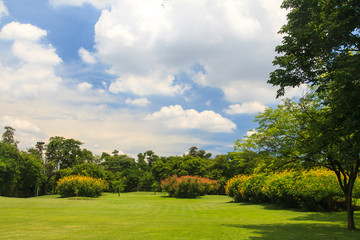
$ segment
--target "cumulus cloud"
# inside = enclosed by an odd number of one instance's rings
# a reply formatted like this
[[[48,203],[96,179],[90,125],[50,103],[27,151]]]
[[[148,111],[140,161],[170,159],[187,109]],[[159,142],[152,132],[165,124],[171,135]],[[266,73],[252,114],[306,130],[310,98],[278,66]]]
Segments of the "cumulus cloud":
[[[87,82],[83,82],[83,83],[78,84],[77,89],[81,92],[85,92],[89,90],[93,87],[93,85]]]
[[[130,74],[125,75],[119,78],[114,82],[109,85],[109,91],[113,93],[126,92],[132,92],[138,95],[144,96],[145,95],[157,94],[168,95],[173,96],[171,95],[181,94],[190,88],[185,84],[174,84],[174,76],[170,75],[161,75],[161,72],[154,72],[146,76],[142,76]]]
[[[145,106],[149,104],[151,102],[148,99],[144,98],[139,98],[133,99],[128,98],[125,102],[128,104],[139,106]]]
[[[78,51],[78,53],[81,58],[83,62],[90,64],[95,64],[97,61],[94,55],[85,49],[81,47]]]
[[[79,6],[85,3],[91,4],[97,8],[102,9],[102,13],[95,27],[96,57],[101,61],[111,66],[110,72],[119,78],[110,85],[110,91],[116,93],[128,91],[142,96],[152,94],[172,95],[184,93],[189,87],[170,80],[175,76],[184,72],[191,73],[190,76],[194,82],[202,86],[208,86],[222,89],[227,100],[233,102],[246,102],[259,101],[263,104],[275,102],[275,89],[267,84],[268,76],[273,69],[272,63],[275,46],[280,44],[281,38],[277,33],[286,20],[286,11],[279,8],[283,0],[261,0],[257,1],[249,0],[226,0],[218,1],[208,0],[158,1],[136,0],[50,0],[54,6],[65,5]],[[193,72],[191,68],[195,62],[205,68],[205,72]]]
[[[140,95],[157,94],[164,94],[171,95],[184,93],[186,88],[178,83],[168,79],[167,76],[173,77],[182,72],[191,72],[191,67],[196,63],[200,64],[205,70],[204,72],[194,72],[191,76],[193,81],[203,86],[217,87],[223,90],[227,100],[234,102],[255,101],[257,97],[262,96],[262,103],[274,102],[274,89],[266,84],[269,72],[273,70],[272,62],[274,54],[274,47],[281,42],[276,33],[285,21],[285,12],[279,8],[281,0],[254,1],[248,0],[239,1],[233,0],[215,1],[211,0],[155,1],[138,0],[134,1],[124,0],[120,1],[107,2],[112,7],[104,9],[95,27],[96,54],[98,59],[111,66],[111,73],[119,77],[111,86],[110,91],[114,92],[127,91]],[[77,1],[78,4],[86,2],[96,5],[96,1]],[[251,93],[247,87],[240,87],[250,83]],[[57,1],[52,1],[70,4],[70,1]]]
[[[5,126],[9,126],[13,127],[16,131],[15,132],[15,140],[19,141],[19,147],[22,148],[33,146],[35,146],[36,142],[38,141],[42,141],[45,139],[46,135],[38,126],[31,122],[27,120],[11,117],[13,116],[1,116],[0,119],[0,127],[1,131],[3,131]]]
[[[54,67],[60,63],[61,59],[56,53],[55,49],[52,45],[43,43],[42,41],[46,36],[48,32],[30,24],[23,24],[16,22],[11,22],[3,27],[0,32],[0,41],[8,41],[12,43],[11,48],[10,58],[13,58],[10,65],[8,59],[0,58],[0,83],[2,86],[0,92],[4,94],[8,94],[20,97],[35,97],[41,94],[49,94],[57,90],[59,82],[61,82],[61,78],[55,75]]]
[[[197,129],[205,131],[217,133],[224,132],[231,132],[236,129],[236,125],[230,120],[221,116],[221,115],[216,113],[212,111],[207,111],[199,112],[193,109],[185,110],[179,105],[172,105],[174,106],[163,107],[157,112],[147,116],[145,119],[160,122],[170,129]]]
[[[17,22],[11,22],[3,27],[1,31],[0,38],[3,39],[11,40],[28,41],[32,42],[37,41],[41,38],[46,36],[47,32],[46,31],[39,28],[30,24],[24,24]]]
[[[228,114],[251,114],[261,112],[265,110],[266,108],[266,106],[258,102],[251,102],[247,103],[230,105],[227,109],[223,110]]]

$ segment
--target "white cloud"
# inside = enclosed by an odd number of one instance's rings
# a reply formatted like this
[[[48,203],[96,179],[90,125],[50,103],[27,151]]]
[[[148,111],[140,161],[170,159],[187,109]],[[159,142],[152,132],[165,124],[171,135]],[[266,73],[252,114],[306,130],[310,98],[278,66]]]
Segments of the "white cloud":
[[[294,97],[301,97],[305,96],[306,93],[309,92],[309,89],[306,84],[303,84],[298,87],[293,87],[295,88],[289,87],[285,89],[285,94],[283,98],[290,98],[290,99]]]
[[[245,135],[245,137],[251,137],[249,136],[253,135],[257,133],[257,131],[253,129],[248,131],[247,132]]]
[[[95,64],[97,61],[93,54],[88,51],[85,49],[81,47],[78,51],[78,53],[81,58],[83,62],[90,64]]]
[[[261,81],[243,80],[241,81],[229,81],[225,83],[221,87],[225,94],[226,99],[231,102],[250,102],[257,101],[263,104],[272,103],[275,101],[276,95],[276,88],[266,83],[266,81]]]
[[[175,106],[163,107],[159,111],[147,116],[145,119],[160,122],[166,126],[170,129],[197,129],[205,131],[217,133],[222,132],[231,132],[236,129],[236,125],[230,120],[221,116],[221,115],[216,113],[212,111],[208,111],[198,112],[193,109],[185,110],[179,105],[173,105]]]
[[[46,136],[46,134],[37,126],[33,123],[27,120],[11,117],[13,116],[0,116],[0,131],[2,132],[6,131],[4,129],[5,126],[9,126],[13,127],[16,131],[15,132],[15,140],[20,142],[19,143],[19,147],[22,149],[28,147],[34,147],[37,141],[41,141],[45,140]]]
[[[91,4],[97,8],[102,9],[102,13],[95,27],[96,57],[101,61],[111,66],[109,72],[120,77],[110,86],[110,91],[115,93],[128,91],[140,95],[159,94],[172,95],[184,93],[188,87],[165,79],[169,76],[175,76],[182,72],[191,72],[191,67],[194,63],[198,63],[204,67],[206,72],[196,72],[190,75],[195,82],[203,86],[217,87],[222,89],[227,100],[234,102],[246,102],[259,101],[263,104],[274,102],[276,89],[267,84],[268,76],[273,69],[272,64],[275,46],[280,44],[281,36],[277,33],[286,20],[286,11],[279,8],[283,0],[224,0],[220,1],[204,0],[162,1],[132,0],[51,0],[50,3],[55,6],[66,5],[79,6],[85,3]]]
[[[139,106],[145,106],[149,104],[150,102],[149,100],[145,98],[141,98],[133,99],[128,98],[125,102],[128,104]]]
[[[23,24],[16,22],[11,22],[3,27],[0,32],[0,41],[12,41],[11,52],[7,54],[4,58],[0,58],[0,82],[1,86],[0,93],[4,94],[8,94],[19,97],[35,97],[40,95],[38,94],[51,94],[56,91],[61,80],[61,78],[55,75],[54,67],[59,64],[61,60],[51,45],[41,43],[41,41],[47,34],[45,31],[35,26],[28,24]]]
[[[0,1],[0,21],[2,17],[9,15],[8,11],[6,7],[3,2],[4,1]]]
[[[181,94],[188,89],[187,85],[174,84],[174,76],[170,75],[165,76],[158,72],[154,72],[149,74],[148,76],[143,76],[128,74],[130,75],[125,75],[119,78],[114,82],[109,85],[109,91],[113,93],[125,92],[129,91],[141,96],[154,94],[171,95]]]
[[[3,27],[0,34],[0,39],[14,40],[25,41],[35,42],[44,37],[47,35],[47,32],[33,25],[29,24],[24,24],[17,22],[11,22]]]
[[[0,122],[1,126],[10,126],[14,128],[19,131],[28,132],[37,133],[41,132],[40,128],[28,121],[15,118],[14,118],[10,116],[3,116],[1,117],[0,118]]]
[[[81,92],[85,92],[89,90],[93,87],[93,85],[87,82],[83,82],[83,83],[78,84],[77,89]]]
[[[251,114],[261,112],[265,110],[266,108],[266,106],[258,102],[251,102],[247,103],[230,105],[227,109],[223,110],[228,114]]]
[[[165,1],[162,7],[162,1],[133,0],[113,1],[110,8],[103,11],[95,27],[95,39],[98,59],[111,66],[111,72],[119,77],[110,88],[111,92],[129,91],[138,95],[159,94],[165,94],[169,95],[180,94],[184,92],[183,86],[168,80],[162,81],[168,76],[175,76],[182,72],[191,72],[191,65],[198,63],[205,68],[205,72],[196,72],[191,75],[195,82],[203,86],[217,87],[223,90],[227,100],[235,102],[254,101],[260,96],[262,104],[275,101],[274,89],[266,84],[269,74],[273,69],[272,63],[275,45],[281,43],[277,33],[281,24],[285,22],[285,12],[279,8],[282,0],[261,1],[245,0],[241,1],[233,0],[214,1],[204,0]],[[250,90],[240,86],[250,84]]]

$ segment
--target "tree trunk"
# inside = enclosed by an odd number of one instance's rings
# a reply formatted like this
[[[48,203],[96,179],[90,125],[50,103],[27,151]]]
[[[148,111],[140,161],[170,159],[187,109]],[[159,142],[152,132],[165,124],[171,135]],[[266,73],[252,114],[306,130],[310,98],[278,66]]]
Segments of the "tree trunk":
[[[352,203],[352,190],[347,189],[347,192],[345,194],[345,201],[348,214],[348,230],[356,230],[354,219],[354,209]]]

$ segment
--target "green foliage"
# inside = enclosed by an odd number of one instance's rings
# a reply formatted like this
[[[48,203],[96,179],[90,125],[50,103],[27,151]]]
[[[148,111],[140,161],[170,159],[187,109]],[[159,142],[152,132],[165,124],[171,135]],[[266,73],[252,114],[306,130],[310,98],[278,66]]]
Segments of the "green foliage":
[[[221,185],[217,181],[206,178],[199,177],[193,176],[186,176],[178,177],[174,175],[174,176],[168,178],[162,181],[160,185],[163,191],[168,192],[170,197],[185,198],[195,198],[199,196],[202,196],[206,194],[217,194]]]
[[[155,180],[151,172],[144,172],[140,178],[138,184],[138,190],[141,191],[153,191],[153,186],[155,182]]]
[[[343,203],[343,193],[338,184],[336,176],[332,171],[324,169],[313,169],[315,170],[296,172],[298,171],[287,171],[271,174],[239,175],[229,180],[226,187],[226,194],[237,202],[270,202],[293,207],[302,208],[308,210],[342,210],[344,206]],[[360,197],[360,182],[357,182],[355,190],[356,197]]]
[[[121,179],[117,179],[119,180],[115,180],[111,181],[111,185],[113,190],[118,193],[118,196],[120,196],[120,192],[123,192],[124,190],[125,184],[123,180]]]
[[[5,143],[0,142],[0,172],[1,170],[0,179],[0,195],[7,196],[16,195],[15,188],[19,180],[19,170],[18,166],[21,161],[21,157],[19,152],[17,148],[13,145]]]
[[[104,191],[108,189],[108,185],[104,180],[83,176],[66,176],[68,177],[61,178],[57,183],[57,188],[58,192],[61,196],[62,197],[75,197],[73,196],[79,197],[77,196],[84,197],[99,197],[103,191]]]
[[[10,126],[5,126],[4,128],[5,130],[2,136],[2,142],[5,143],[10,144],[16,146],[17,146],[18,142],[19,141],[15,141],[15,132],[16,130]]]
[[[34,196],[36,192],[36,186],[40,183],[43,178],[43,169],[42,165],[41,160],[36,158],[32,155],[24,152],[20,152],[14,144],[4,143],[0,142],[0,195],[5,196],[25,197]]]
[[[360,86],[359,82],[360,76],[359,68],[360,64],[360,5],[358,0],[339,1],[335,0],[322,1],[314,0],[284,0],[282,6],[288,10],[287,23],[280,31],[283,35],[282,45],[276,47],[276,51],[281,55],[276,57],[273,63],[280,67],[271,73],[269,83],[281,87],[278,91],[278,96],[284,95],[286,87],[294,87],[304,83],[313,86],[318,94],[321,111],[305,125],[313,130],[308,132],[315,144],[309,148],[312,161],[327,167],[336,173],[340,185],[344,193],[348,211],[348,229],[352,230],[356,229],[354,222],[354,210],[352,206],[352,193],[355,181],[359,171],[360,163]],[[318,159],[314,160],[314,155],[318,155]]]
[[[81,148],[82,143],[80,141],[73,139],[68,139],[58,136],[50,137],[49,142],[46,146],[46,159],[48,163],[50,163],[53,168],[63,169],[64,168],[72,167],[78,164],[84,163],[84,159],[80,158],[82,153]]]
[[[83,163],[81,164],[75,165],[71,172],[72,175],[79,175],[91,177],[96,178],[104,179],[105,177],[105,172],[104,170],[100,165],[92,163]]]

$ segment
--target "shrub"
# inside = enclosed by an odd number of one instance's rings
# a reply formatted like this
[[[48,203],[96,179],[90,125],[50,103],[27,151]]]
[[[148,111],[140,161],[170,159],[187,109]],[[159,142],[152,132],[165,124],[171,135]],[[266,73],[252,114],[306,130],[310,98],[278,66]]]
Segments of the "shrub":
[[[61,179],[57,182],[57,188],[58,192],[61,196],[62,197],[72,197],[76,196],[87,197],[99,197],[101,194],[101,192],[107,190],[108,186],[108,184],[103,180],[90,177],[82,176],[77,176],[71,175],[73,176],[67,176]]]
[[[324,169],[315,169],[313,170],[300,172],[292,171],[286,171],[269,175],[259,174],[249,175],[239,175],[229,180],[226,186],[226,194],[237,202],[245,201],[258,202],[270,202],[293,207],[301,208],[309,210],[339,210],[342,206],[342,202],[338,200],[343,199],[343,195],[335,175],[332,171]],[[354,197],[359,197],[359,181],[357,181],[354,190]]]
[[[207,194],[217,194],[220,188],[220,184],[217,181],[195,176],[186,176],[178,177],[174,175],[162,181],[160,186],[163,191],[168,192],[170,197],[185,198],[195,198]]]

